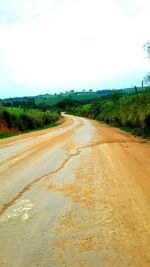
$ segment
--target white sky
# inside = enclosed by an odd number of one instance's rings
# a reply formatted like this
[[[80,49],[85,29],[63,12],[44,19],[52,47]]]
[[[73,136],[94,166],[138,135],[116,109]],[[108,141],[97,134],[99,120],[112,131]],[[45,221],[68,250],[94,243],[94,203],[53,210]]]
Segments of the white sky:
[[[144,43],[150,40],[149,26],[150,24],[150,0],[0,0],[0,98],[25,95],[35,95],[45,93],[50,93],[74,89],[78,90],[83,89],[123,88],[141,84],[142,77],[149,71],[150,63],[143,48]]]

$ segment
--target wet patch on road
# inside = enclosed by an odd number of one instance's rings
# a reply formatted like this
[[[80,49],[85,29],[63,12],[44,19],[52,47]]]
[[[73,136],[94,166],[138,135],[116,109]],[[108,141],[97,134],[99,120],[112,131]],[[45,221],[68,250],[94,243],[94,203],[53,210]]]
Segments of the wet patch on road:
[[[24,199],[18,202],[7,210],[0,218],[0,222],[8,222],[10,220],[15,220],[19,218],[24,221],[28,220],[30,217],[29,211],[34,207],[34,204],[28,199]]]

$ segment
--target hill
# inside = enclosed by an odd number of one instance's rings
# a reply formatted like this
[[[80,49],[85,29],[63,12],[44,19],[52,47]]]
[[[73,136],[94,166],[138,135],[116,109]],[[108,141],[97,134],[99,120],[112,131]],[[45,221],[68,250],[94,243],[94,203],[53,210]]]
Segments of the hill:
[[[0,104],[9,107],[20,107],[24,108],[25,107],[32,108],[36,108],[44,110],[51,108],[52,108],[58,103],[66,98],[83,103],[87,103],[93,100],[94,100],[111,95],[112,92],[118,92],[121,94],[131,94],[135,92],[135,88],[125,88],[127,89],[113,90],[107,89],[95,91],[83,92],[75,92],[72,90],[74,92],[69,92],[54,94],[49,94],[41,95],[30,97],[17,97],[4,99],[0,99]],[[141,88],[138,88],[138,91],[141,91]]]

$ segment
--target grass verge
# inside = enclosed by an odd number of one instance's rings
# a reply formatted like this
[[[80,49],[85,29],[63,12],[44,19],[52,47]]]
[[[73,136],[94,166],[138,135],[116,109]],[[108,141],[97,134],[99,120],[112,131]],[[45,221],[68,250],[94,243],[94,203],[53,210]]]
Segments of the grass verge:
[[[37,131],[50,128],[58,126],[62,124],[62,122],[57,123],[57,122],[53,123],[46,125],[42,126],[44,127],[39,127],[35,129],[31,130],[28,130],[23,132],[9,133],[0,134],[0,139],[8,138],[11,137],[19,135],[26,133],[33,132],[33,131]]]

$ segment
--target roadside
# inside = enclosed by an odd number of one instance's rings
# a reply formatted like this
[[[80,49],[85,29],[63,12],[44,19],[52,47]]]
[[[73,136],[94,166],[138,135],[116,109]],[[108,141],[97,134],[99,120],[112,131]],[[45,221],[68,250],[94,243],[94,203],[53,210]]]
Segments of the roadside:
[[[61,114],[55,111],[45,111],[45,112],[35,109],[8,108],[4,107],[0,107],[0,138],[4,138],[19,134],[25,132],[26,132],[43,129],[55,126],[62,122],[61,115]]]

